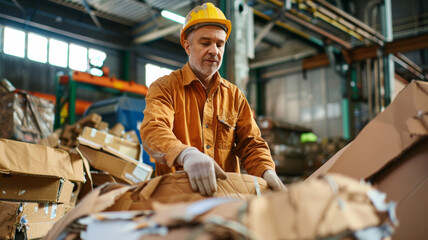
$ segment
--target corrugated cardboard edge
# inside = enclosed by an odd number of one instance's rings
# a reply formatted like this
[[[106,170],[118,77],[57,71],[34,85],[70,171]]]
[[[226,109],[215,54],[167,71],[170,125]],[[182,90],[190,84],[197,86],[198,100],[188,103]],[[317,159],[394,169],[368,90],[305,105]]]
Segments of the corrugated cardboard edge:
[[[76,152],[79,154],[82,159],[83,164],[86,177],[87,177],[86,182],[85,182],[81,191],[79,194],[79,198],[81,198],[92,191],[93,189],[93,183],[92,176],[90,171],[90,167],[88,161],[84,156],[79,150],[78,148],[75,148]]]
[[[428,83],[414,81],[401,91],[391,104],[365,127],[356,138],[343,149],[337,153],[321,167],[306,179],[312,179],[329,172],[338,172],[356,178],[361,178],[368,179],[390,162],[398,158],[413,145],[420,141],[424,136],[412,134],[411,129],[408,128],[407,121],[418,116],[422,112],[428,112]],[[355,167],[348,167],[348,171],[343,171],[343,166],[356,166],[360,163],[355,159],[359,156],[371,159],[372,166],[368,166],[364,168],[361,167],[358,169],[364,173],[355,173]],[[378,132],[392,134],[388,137],[382,136]],[[361,139],[370,139],[372,142],[365,142]],[[370,156],[367,149],[373,150]],[[342,168],[342,171],[336,171],[335,168]]]
[[[70,224],[80,217],[95,213],[100,212],[106,209],[114,204],[117,198],[118,198],[128,191],[133,187],[117,184],[105,184],[95,189],[89,194],[85,196],[73,210],[68,213],[56,223],[48,233],[44,239],[49,240],[56,240],[69,224]]]

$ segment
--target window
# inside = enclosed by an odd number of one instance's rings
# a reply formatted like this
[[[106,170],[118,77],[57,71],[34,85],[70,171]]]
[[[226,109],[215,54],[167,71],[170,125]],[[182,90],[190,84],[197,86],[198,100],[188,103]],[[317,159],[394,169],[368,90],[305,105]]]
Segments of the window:
[[[104,63],[104,61],[106,58],[106,53],[103,52],[98,50],[93,49],[89,49],[89,58],[90,68],[89,72],[93,75],[100,76],[104,75],[101,69]]]
[[[166,68],[151,64],[146,64],[145,67],[146,82],[146,86],[149,87],[151,84],[152,83],[160,77],[167,75],[168,75],[174,70]]]
[[[25,55],[25,32],[10,28],[9,27],[5,27],[4,32],[4,53],[23,58]]]
[[[70,44],[69,64],[69,66],[71,69],[80,71],[85,72],[87,69],[88,62],[87,57],[88,59],[87,52],[88,52],[87,48],[78,45],[72,44]]]
[[[3,33],[3,29],[4,28],[0,27],[0,53],[2,48],[3,48],[3,44],[1,40],[4,39],[2,37]]]
[[[26,32],[16,29],[0,25],[0,52],[2,51],[7,54],[23,58],[26,57],[31,60],[43,63],[49,62],[49,64],[65,68],[69,67],[71,69],[90,73],[97,76],[103,76],[102,67],[107,56],[105,52],[95,49],[89,48],[47,37],[30,32]]]
[[[67,67],[68,51],[68,44],[65,42],[60,41],[55,39],[49,39],[49,63],[56,66],[63,67]]]
[[[47,61],[47,45],[48,41],[46,37],[42,37],[42,36],[31,33],[29,33],[28,36],[28,46],[27,55],[30,60],[38,61],[39,62],[46,63]]]

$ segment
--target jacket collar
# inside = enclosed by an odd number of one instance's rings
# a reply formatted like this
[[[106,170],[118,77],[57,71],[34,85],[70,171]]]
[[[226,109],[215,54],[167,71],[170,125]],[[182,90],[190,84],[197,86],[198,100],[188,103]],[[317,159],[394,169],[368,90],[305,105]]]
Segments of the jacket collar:
[[[189,63],[185,63],[187,64],[183,67],[183,84],[186,86],[190,84],[194,81],[199,81],[199,80],[192,70],[189,65]],[[220,83],[220,85],[226,87],[226,88],[230,88],[230,84],[221,77],[218,71],[214,74],[215,79],[219,79]]]

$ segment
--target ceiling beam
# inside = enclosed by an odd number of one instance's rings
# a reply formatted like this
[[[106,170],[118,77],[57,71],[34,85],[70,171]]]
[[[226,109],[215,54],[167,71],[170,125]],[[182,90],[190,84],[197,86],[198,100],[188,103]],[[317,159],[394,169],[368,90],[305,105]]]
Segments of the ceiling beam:
[[[289,51],[283,53],[285,54],[277,54],[277,53],[266,55],[262,58],[256,61],[251,61],[249,65],[250,69],[265,67],[273,65],[287,62],[295,60],[304,59],[305,57],[312,56],[318,51],[314,49],[292,49]],[[274,52],[277,52],[281,50],[278,50]]]
[[[383,50],[385,55],[391,54],[395,54],[399,52],[403,53],[406,52],[424,49],[428,48],[428,34],[422,34],[422,35],[395,40],[393,42],[385,43]],[[361,61],[370,58],[375,58],[378,56],[378,52],[382,50],[381,46],[377,45],[371,45],[371,46],[356,48],[349,51],[352,61]]]
[[[347,43],[347,42],[320,28],[310,23],[303,20],[298,17],[291,14],[287,12],[284,12],[285,17],[286,17],[292,20],[297,23],[302,25],[315,32],[331,40],[342,46],[342,47],[346,49],[350,49],[352,48],[351,44]]]
[[[402,53],[412,51],[420,50],[428,48],[428,34],[425,34],[417,36],[396,40],[392,42],[386,43],[384,48],[383,55]],[[351,62],[362,61],[367,59],[376,58],[381,54],[381,47],[378,45],[372,45],[370,46],[362,47],[354,49],[348,51]],[[317,55],[305,58],[302,63],[303,65],[303,69],[309,69],[328,66],[330,64],[326,54],[322,53]]]
[[[135,44],[141,44],[152,41],[157,39],[162,38],[173,33],[177,33],[182,28],[182,24],[175,24],[168,27],[164,28],[160,30],[152,31],[152,32],[139,37],[135,38],[133,42]]]
[[[254,47],[257,47],[265,36],[266,36],[275,24],[275,23],[273,20],[269,22],[262,28],[261,32],[260,32],[257,36],[254,42]]]
[[[323,54],[320,54],[304,58],[302,61],[302,69],[305,70],[311,69],[328,66],[330,65],[330,63],[326,53],[321,53]]]

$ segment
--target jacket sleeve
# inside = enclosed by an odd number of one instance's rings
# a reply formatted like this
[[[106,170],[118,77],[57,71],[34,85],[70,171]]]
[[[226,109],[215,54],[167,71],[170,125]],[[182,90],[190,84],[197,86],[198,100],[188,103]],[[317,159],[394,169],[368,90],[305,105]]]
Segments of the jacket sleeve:
[[[144,150],[156,161],[162,164],[166,164],[170,167],[172,167],[177,156],[188,146],[183,144],[180,140],[177,139],[172,130],[174,121],[174,114],[175,112],[173,99],[173,93],[170,86],[166,82],[161,79],[154,82],[149,89],[146,98],[146,107],[144,111],[144,118],[140,128],[140,133]]]
[[[275,165],[271,156],[270,150],[265,140],[261,138],[260,130],[252,115],[251,109],[244,95],[240,92],[238,117],[236,127],[235,137],[236,141],[235,153],[239,157],[242,166],[249,174],[261,177],[266,170],[275,170]]]

